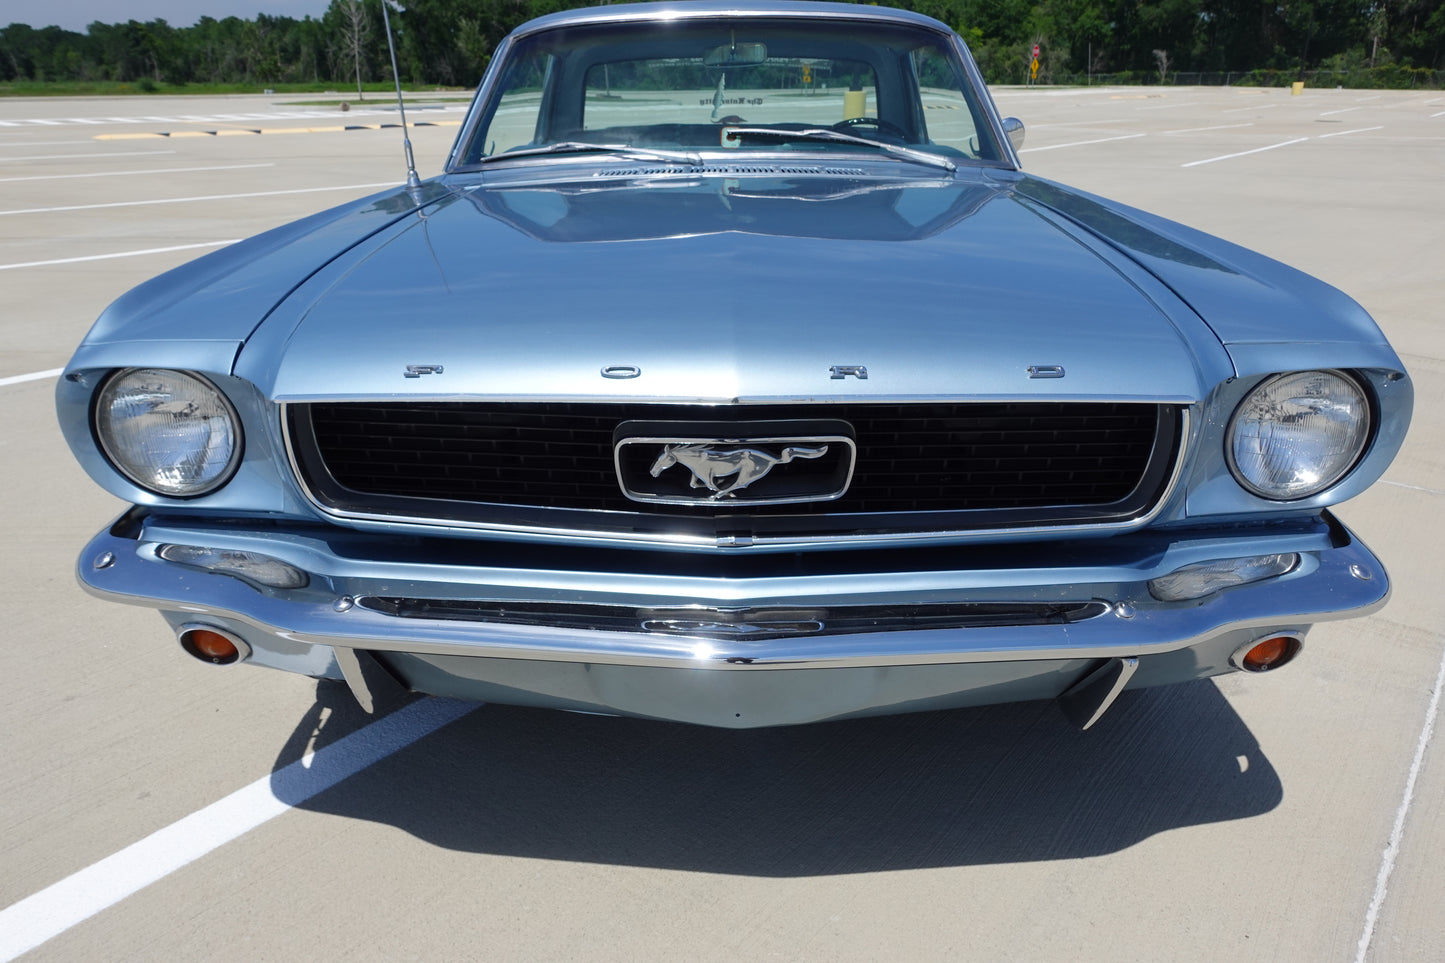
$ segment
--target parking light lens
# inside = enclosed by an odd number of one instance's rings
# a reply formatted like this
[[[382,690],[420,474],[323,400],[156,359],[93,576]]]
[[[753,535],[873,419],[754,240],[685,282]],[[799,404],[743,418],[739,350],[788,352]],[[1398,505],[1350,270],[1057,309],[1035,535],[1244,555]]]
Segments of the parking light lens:
[[[196,375],[166,369],[127,369],[110,378],[97,395],[94,416],[95,434],[106,456],[119,471],[138,486],[159,495],[184,498],[206,494],[226,484],[236,468],[242,451],[239,419],[226,397],[210,382]]]
[[[1149,581],[1148,588],[1152,596],[1161,601],[1181,601],[1202,598],[1224,589],[1252,583],[1285,574],[1295,569],[1299,562],[1299,554],[1285,553],[1213,561],[1188,565],[1169,574]]]
[[[253,583],[277,589],[295,589],[305,587],[310,579],[306,572],[278,559],[259,553],[172,544],[164,544],[157,551],[157,555],[165,560],[198,567],[220,574],[228,575]]]
[[[1308,498],[1334,485],[1357,463],[1367,443],[1371,425],[1368,399],[1357,381],[1338,371],[1321,370],[1280,374],[1261,383],[1240,403],[1230,423],[1228,449],[1230,467],[1240,484],[1254,494],[1277,502]]]

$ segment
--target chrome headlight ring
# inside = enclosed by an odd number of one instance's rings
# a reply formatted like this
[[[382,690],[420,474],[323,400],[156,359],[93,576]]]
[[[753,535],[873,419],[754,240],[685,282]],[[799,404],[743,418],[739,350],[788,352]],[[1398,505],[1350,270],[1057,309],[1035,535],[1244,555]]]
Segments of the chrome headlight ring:
[[[1278,374],[1264,380],[1246,395],[1232,414],[1226,436],[1225,451],[1228,467],[1238,483],[1252,494],[1273,501],[1297,501],[1319,494],[1341,481],[1359,462],[1372,440],[1373,419],[1369,394],[1357,379],[1339,370],[1313,370]]]
[[[198,374],[168,369],[132,368],[113,372],[97,391],[92,410],[92,430],[99,446],[111,465],[132,483],[153,494],[174,498],[193,498],[213,492],[228,482],[240,464],[243,446],[241,420],[228,398],[211,382]]]

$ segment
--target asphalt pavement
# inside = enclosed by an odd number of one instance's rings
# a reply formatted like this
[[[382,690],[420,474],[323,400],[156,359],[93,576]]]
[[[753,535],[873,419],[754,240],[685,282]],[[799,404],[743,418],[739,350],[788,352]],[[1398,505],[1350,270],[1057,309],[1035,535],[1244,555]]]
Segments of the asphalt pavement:
[[[1379,321],[1414,376],[1418,403],[1408,444],[1383,481],[1337,510],[1389,566],[1396,595],[1374,618],[1319,626],[1288,670],[1128,694],[1091,732],[1075,732],[1051,704],[1024,704],[773,730],[735,731],[421,699],[379,722],[359,712],[343,686],[253,668],[213,669],[186,658],[154,612],[93,601],[77,587],[71,571],[84,541],[125,507],[85,478],[60,439],[52,403],[55,375],[100,310],[134,284],[218,246],[403,180],[401,140],[384,100],[340,110],[270,97],[0,100],[0,579],[9,607],[0,629],[0,961],[30,948],[28,959],[607,959],[1434,960],[1445,958],[1445,758],[1435,729],[1445,650],[1440,544],[1445,541],[1445,329],[1445,92],[1207,88],[997,89],[999,108],[1026,121],[1026,168],[1212,232],[1313,273],[1356,297]],[[408,109],[421,175],[439,172],[462,105],[437,102]]]

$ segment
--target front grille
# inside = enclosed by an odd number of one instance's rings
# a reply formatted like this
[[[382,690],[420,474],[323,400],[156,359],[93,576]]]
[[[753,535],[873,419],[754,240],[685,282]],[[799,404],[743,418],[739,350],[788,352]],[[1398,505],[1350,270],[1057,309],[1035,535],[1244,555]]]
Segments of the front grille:
[[[1176,451],[1180,412],[1167,406],[1133,403],[1052,403],[849,404],[810,406],[694,406],[562,403],[302,403],[288,407],[288,435],[304,486],[323,507],[338,514],[392,516],[514,526],[647,533],[735,536],[852,532],[965,530],[979,527],[1104,523],[1138,517],[1162,494]],[[640,504],[623,496],[614,464],[614,431],[629,420],[721,423],[800,420],[821,417],[851,425],[858,449],[852,482],[844,496],[828,502],[731,507],[724,501],[682,505]]]

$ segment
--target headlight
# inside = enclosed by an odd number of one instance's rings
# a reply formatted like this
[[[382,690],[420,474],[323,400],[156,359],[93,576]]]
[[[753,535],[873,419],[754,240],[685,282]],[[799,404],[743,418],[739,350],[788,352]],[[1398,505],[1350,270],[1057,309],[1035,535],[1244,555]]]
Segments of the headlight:
[[[1354,466],[1366,446],[1370,430],[1369,403],[1362,388],[1351,378],[1337,371],[1309,371],[1273,376],[1254,389],[1237,408],[1228,431],[1229,465],[1239,483],[1253,493],[1272,500],[1293,500],[1309,497],[1332,486]]]
[[[199,376],[163,369],[127,369],[111,377],[98,393],[94,411],[94,426],[97,439],[110,462],[132,482],[156,494],[174,497],[190,497],[207,493],[223,485],[232,475],[241,456],[240,422],[233,408],[217,388]]]

